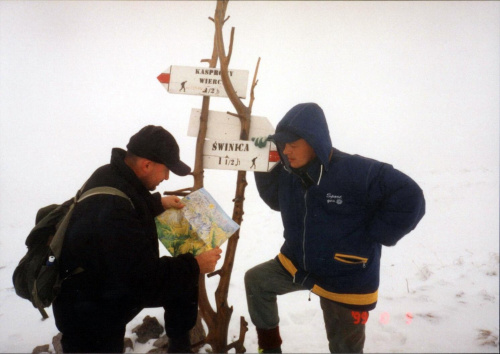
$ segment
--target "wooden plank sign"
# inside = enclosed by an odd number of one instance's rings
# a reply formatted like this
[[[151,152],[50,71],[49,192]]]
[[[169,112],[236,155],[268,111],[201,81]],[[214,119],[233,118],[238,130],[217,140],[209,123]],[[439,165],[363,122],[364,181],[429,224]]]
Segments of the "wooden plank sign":
[[[197,95],[221,97],[228,97],[222,83],[220,69],[214,68],[203,68],[179,66],[170,66],[170,72],[166,71],[159,75],[157,78],[162,85],[166,88],[169,93],[180,94]],[[230,79],[237,94],[241,98],[245,99],[247,90],[248,78],[249,72],[246,70],[229,70]]]
[[[273,144],[269,143],[263,148],[259,148],[251,141],[242,141],[206,140],[204,145],[203,156],[203,167],[209,169],[233,170],[266,172],[271,170],[279,161],[279,153],[275,150],[270,150]]]
[[[227,112],[210,111],[209,109],[206,136],[207,139],[232,140],[239,140],[240,138],[241,124],[239,118],[226,113]],[[249,138],[264,137],[274,133],[275,129],[266,117],[251,116],[251,121],[249,134]],[[188,129],[188,136],[197,137],[199,130],[201,113],[201,109],[192,109]]]
[[[280,160],[276,146],[269,141],[264,148],[259,148],[255,146],[253,141],[243,141],[239,140],[240,136],[241,126],[240,120],[236,117],[223,112],[209,111],[207,125],[206,140],[204,145],[203,160],[204,168],[211,169],[224,169],[266,172],[271,170]],[[275,129],[266,117],[251,116],[251,120],[249,138],[265,137],[274,133]],[[197,137],[199,129],[200,121],[201,109],[192,109],[188,130],[188,136]]]

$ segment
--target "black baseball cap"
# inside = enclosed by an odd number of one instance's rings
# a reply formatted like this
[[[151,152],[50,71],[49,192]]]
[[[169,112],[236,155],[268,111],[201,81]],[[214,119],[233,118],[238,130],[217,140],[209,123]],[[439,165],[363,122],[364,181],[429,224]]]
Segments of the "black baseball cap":
[[[128,151],[137,156],[145,158],[155,162],[163,164],[169,168],[174,174],[181,176],[186,176],[191,172],[191,168],[180,160],[180,152],[178,144],[172,134],[160,126],[148,125],[143,128],[137,133],[131,137],[127,147]]]

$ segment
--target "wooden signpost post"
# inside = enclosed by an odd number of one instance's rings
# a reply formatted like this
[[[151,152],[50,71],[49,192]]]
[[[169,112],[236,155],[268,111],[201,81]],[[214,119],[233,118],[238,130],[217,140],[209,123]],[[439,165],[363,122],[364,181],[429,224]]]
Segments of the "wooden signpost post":
[[[215,32],[212,58],[201,61],[209,63],[209,68],[201,68],[177,66],[171,66],[169,71],[159,74],[158,79],[169,93],[197,95],[203,95],[202,110],[192,110],[189,135],[197,137],[195,167],[192,173],[195,179],[193,187],[174,192],[165,192],[169,194],[185,195],[189,192],[203,187],[203,168],[229,169],[238,170],[232,219],[238,224],[242,224],[244,195],[246,185],[246,171],[268,171],[280,160],[275,147],[270,142],[263,148],[258,148],[250,141],[251,137],[264,137],[274,132],[272,125],[264,118],[251,116],[256,80],[260,59],[258,60],[251,88],[249,105],[245,106],[240,99],[246,98],[248,71],[240,70],[230,70],[228,66],[231,58],[234,35],[234,28],[232,28],[228,54],[226,54],[223,40],[222,27],[227,20],[225,16],[228,0],[218,0],[214,18],[209,18],[215,23]],[[243,316],[240,317],[240,325],[239,338],[228,345],[228,330],[233,308],[229,307],[227,299],[240,228],[228,241],[223,264],[221,268],[208,276],[220,275],[220,280],[215,295],[216,310],[213,309],[207,295],[204,276],[200,276],[199,287],[199,312],[208,327],[208,334],[197,343],[192,343],[192,348],[203,344],[210,344],[213,353],[226,353],[233,348],[238,353],[245,353],[244,341],[248,326]],[[236,111],[236,114],[209,111],[209,99],[213,97],[228,97]],[[203,326],[199,317],[195,328],[204,333]],[[215,68],[219,59],[220,69]]]

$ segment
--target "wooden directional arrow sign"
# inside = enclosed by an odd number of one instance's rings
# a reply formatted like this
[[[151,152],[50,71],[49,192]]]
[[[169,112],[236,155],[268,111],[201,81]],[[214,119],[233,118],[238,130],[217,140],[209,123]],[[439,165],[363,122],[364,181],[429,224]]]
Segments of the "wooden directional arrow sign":
[[[157,77],[169,93],[195,95],[222,97],[228,97],[222,83],[220,69],[214,68],[203,68],[179,66],[170,66],[170,72],[166,71],[161,74]],[[243,70],[233,70],[229,69],[229,74],[231,82],[239,98],[246,98],[249,71]]]
[[[251,141],[242,141],[206,140],[204,145],[203,156],[203,167],[209,169],[217,169],[255,171],[266,172],[271,170],[279,160],[279,156],[277,151],[271,151],[271,144],[269,143],[263,148],[259,148]]]
[[[225,112],[209,111],[208,116],[208,121],[206,135],[206,139],[233,140],[239,140],[240,138],[241,126],[240,119]],[[274,134],[275,129],[266,117],[251,116],[250,121],[251,121],[249,134],[249,138],[258,137],[265,137],[271,134]],[[197,137],[200,123],[201,109],[192,109],[188,129],[188,136]]]
[[[241,128],[240,121],[238,118],[223,112],[209,111],[206,138],[203,155],[203,167],[209,169],[221,169],[255,171],[264,172],[270,171],[280,160],[276,147],[273,143],[268,142],[264,148],[256,147],[253,141],[243,141],[239,140]],[[249,138],[266,137],[274,132],[274,128],[267,118],[262,117],[252,116],[251,119]],[[201,109],[192,109],[188,131],[188,136],[197,137],[199,130]]]

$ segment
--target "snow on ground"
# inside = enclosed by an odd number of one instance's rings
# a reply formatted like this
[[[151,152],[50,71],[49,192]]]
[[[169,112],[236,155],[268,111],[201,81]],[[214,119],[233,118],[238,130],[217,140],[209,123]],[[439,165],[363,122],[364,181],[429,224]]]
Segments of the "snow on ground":
[[[251,78],[258,56],[261,60],[253,113],[276,124],[289,108],[300,102],[319,102],[327,117],[333,142],[338,149],[388,162],[414,178],[426,193],[427,213],[415,230],[391,248],[383,248],[379,301],[368,322],[365,352],[499,352],[499,55],[500,4],[496,2],[372,2],[229,1],[227,27],[237,28],[231,68],[249,70]],[[164,125],[178,139],[182,158],[193,166],[195,139],[186,136],[189,111],[202,105],[199,97],[168,94],[155,78],[170,65],[202,66],[199,61],[212,53],[213,23],[207,19],[215,11],[215,1],[94,2],[84,1],[0,1],[0,353],[25,353],[42,344],[49,344],[57,332],[52,314],[45,322],[29,302],[16,296],[11,279],[16,264],[25,253],[24,242],[39,207],[70,198],[95,168],[108,162],[112,147],[125,147],[129,137],[146,124]],[[243,282],[245,270],[276,256],[282,242],[281,215],[272,211],[258,198],[252,173],[248,174],[244,218],[227,302],[234,308],[229,337],[238,336],[240,315],[250,323],[245,342],[248,353],[257,351],[256,333],[247,313]],[[318,297],[302,291],[278,298],[284,352],[329,352]],[[236,172],[205,170],[205,187],[231,215]],[[161,309],[146,309],[127,326],[127,337],[135,338],[131,331],[147,314],[162,319]],[[189,187],[191,181],[173,176],[159,187],[160,191]],[[211,99],[211,110],[233,111],[227,99]],[[152,343],[136,344],[134,352],[146,352],[152,348]],[[210,296],[218,285],[216,276],[207,281]]]
[[[498,352],[499,259],[498,246],[498,173],[492,170],[483,169],[472,171],[432,171],[422,174],[419,182],[426,192],[428,206],[426,215],[419,226],[394,247],[383,249],[380,296],[377,308],[371,312],[367,327],[366,352]],[[234,311],[230,329],[230,339],[239,334],[239,317],[243,315],[250,323],[244,293],[243,274],[250,267],[275,256],[281,243],[281,221],[278,213],[270,212],[256,195],[253,179],[250,174],[245,213],[228,300]],[[57,332],[52,318],[42,322],[39,314],[28,302],[17,297],[9,281],[17,258],[2,260],[0,300],[0,340],[2,352],[30,352],[37,345],[48,344]],[[329,352],[318,297],[312,294],[309,302],[309,292],[299,292],[280,297],[279,304],[284,351],[297,353],[312,352]],[[131,333],[132,328],[141,323],[145,315],[155,316],[162,322],[162,311],[158,309],[146,309],[127,325],[127,336],[133,339],[137,336]],[[244,342],[248,352],[255,352],[257,347],[255,329],[251,323]],[[232,193],[229,188],[206,186],[221,200],[230,200]],[[145,344],[136,343],[135,352],[145,352],[153,348],[152,340]],[[207,282],[210,297],[218,282],[210,278]],[[11,234],[20,237],[19,227],[11,226]],[[447,179],[447,189],[439,185]],[[470,203],[471,194],[475,196],[474,202]],[[2,241],[2,248],[9,245]]]

